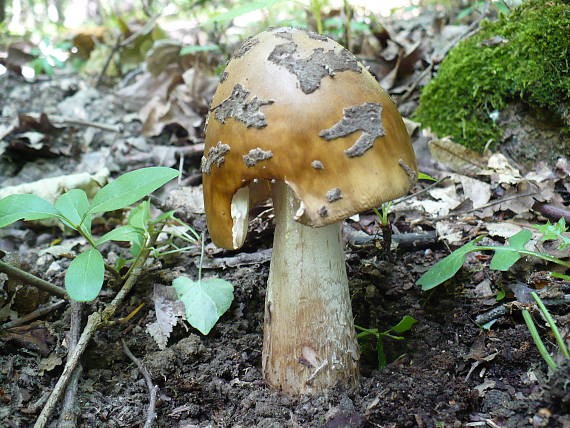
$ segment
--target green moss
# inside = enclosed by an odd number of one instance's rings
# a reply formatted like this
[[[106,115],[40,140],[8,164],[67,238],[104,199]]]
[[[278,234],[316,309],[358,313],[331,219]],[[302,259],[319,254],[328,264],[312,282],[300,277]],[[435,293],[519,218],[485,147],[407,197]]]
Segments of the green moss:
[[[534,107],[546,109],[561,118],[570,106],[570,2],[566,0],[529,0],[509,14],[494,22],[485,22],[477,34],[454,47],[443,62],[436,77],[423,89],[415,119],[441,136],[452,136],[455,141],[481,151],[489,141],[498,142],[503,132],[489,116],[491,112],[502,109],[509,101],[523,101]]]

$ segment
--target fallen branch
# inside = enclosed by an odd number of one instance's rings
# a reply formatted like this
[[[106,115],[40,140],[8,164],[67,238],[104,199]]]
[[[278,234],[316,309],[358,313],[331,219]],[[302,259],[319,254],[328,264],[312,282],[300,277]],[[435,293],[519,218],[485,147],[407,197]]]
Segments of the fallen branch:
[[[6,274],[10,277],[20,279],[28,284],[38,288],[51,294],[64,299],[69,300],[67,293],[64,289],[40,278],[4,262],[0,261],[0,271]]]
[[[78,364],[74,371],[68,384],[64,396],[61,414],[59,421],[58,428],[75,428],[77,425],[77,419],[79,414],[79,410],[76,401],[77,390],[82,370],[82,365]],[[81,332],[81,321],[82,303],[78,302],[72,302],[71,307],[72,311],[71,315],[70,328],[68,336],[68,357],[70,357],[77,345]]]
[[[7,329],[29,323],[29,322],[42,317],[63,306],[67,303],[64,299],[54,303],[40,308],[17,319],[6,323],[2,325],[2,328]]]

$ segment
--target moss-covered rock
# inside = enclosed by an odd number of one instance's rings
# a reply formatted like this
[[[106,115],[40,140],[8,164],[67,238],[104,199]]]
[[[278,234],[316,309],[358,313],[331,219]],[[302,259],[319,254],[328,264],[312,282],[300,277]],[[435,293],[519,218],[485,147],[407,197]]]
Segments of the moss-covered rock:
[[[454,47],[440,66],[438,74],[423,90],[415,117],[425,127],[429,127],[440,136],[452,136],[455,141],[481,151],[489,141],[498,142],[504,132],[492,118],[494,112],[503,110],[508,103],[522,101],[534,108],[549,111],[562,125],[562,131],[568,133],[570,126],[570,0],[529,0],[496,22],[484,22],[481,29],[477,34]],[[570,142],[566,150],[570,151]]]

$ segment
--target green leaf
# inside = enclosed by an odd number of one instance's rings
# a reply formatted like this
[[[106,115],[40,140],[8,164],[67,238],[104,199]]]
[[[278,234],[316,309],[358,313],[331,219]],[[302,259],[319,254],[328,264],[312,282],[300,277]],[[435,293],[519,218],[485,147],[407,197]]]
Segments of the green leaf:
[[[417,320],[410,316],[406,315],[405,315],[398,324],[397,324],[389,329],[389,331],[400,334],[409,330],[413,327],[414,324],[418,322]]]
[[[89,202],[86,193],[80,189],[72,189],[59,197],[55,202],[55,206],[65,218],[62,222],[75,230],[84,217],[83,223],[81,225],[81,230],[89,236],[91,236],[91,216],[85,216],[89,208]]]
[[[128,220],[128,224],[136,228],[142,229],[146,231],[148,228],[148,224],[150,220],[151,215],[150,210],[150,201],[147,199],[132,209],[129,215]]]
[[[161,214],[157,217],[153,221],[154,224],[159,223],[159,222],[171,219],[175,219],[174,213],[175,215],[175,210],[171,210],[167,212]]]
[[[8,196],[0,200],[0,227],[4,227],[18,220],[37,220],[53,218],[61,218],[59,211],[49,202],[37,196],[29,194],[19,194]]]
[[[130,252],[133,257],[137,257],[145,246],[146,240],[146,239],[145,235],[141,234],[131,240],[131,243]]]
[[[476,251],[477,246],[476,243],[483,239],[483,235],[455,250],[449,255],[437,263],[430,269],[426,272],[418,279],[417,284],[422,286],[424,292],[433,288],[454,276],[464,263],[466,254],[472,251]]]
[[[565,217],[561,217],[557,223],[551,224],[548,220],[546,225],[534,225],[534,227],[542,233],[541,240],[547,241],[548,240],[556,240],[560,239],[561,243],[559,249],[563,249],[570,245],[570,238],[564,235],[564,233],[568,232],[566,225]]]
[[[541,240],[555,240],[559,238],[561,234],[567,231],[565,219],[563,216],[557,223],[551,224],[549,220],[545,225],[534,225],[534,227],[543,235]]]
[[[566,281],[570,281],[570,275],[567,275],[555,272],[552,272],[550,273],[551,277],[556,278],[562,279]]]
[[[192,45],[188,46],[184,46],[180,51],[179,55],[184,55],[207,51],[220,50],[220,47],[217,45],[202,45],[204,46],[196,45]]]
[[[420,172],[418,174],[418,180],[423,180],[438,181],[436,178],[430,176],[430,175]]]
[[[186,317],[189,323],[203,334],[207,335],[221,316],[228,310],[233,300],[233,285],[225,280],[215,278],[198,281],[193,281],[186,277],[179,277],[172,282],[177,292],[179,299],[184,303]]]
[[[243,15],[260,9],[269,8],[284,0],[260,0],[258,1],[252,1],[244,2],[242,5],[234,7],[226,12],[220,13],[207,20],[204,24],[208,24],[216,22],[226,22]]]
[[[178,171],[171,168],[161,167],[153,167],[149,168],[143,168],[124,174],[105,186],[97,192],[90,205],[89,213],[100,213],[120,209],[132,204],[151,193],[166,183],[179,175]]]
[[[144,236],[144,230],[129,225],[125,225],[114,229],[105,234],[101,237],[95,242],[96,246],[99,246],[104,243],[110,241],[134,242],[139,242],[141,236]]]
[[[104,261],[102,255],[97,249],[92,248],[78,255],[71,263],[65,275],[65,287],[70,297],[74,300],[82,302],[92,301],[97,297],[102,287],[104,279]]]
[[[530,231],[525,229],[510,237],[508,240],[509,245],[504,247],[498,247],[494,250],[495,252],[490,264],[490,269],[494,270],[507,271],[515,263],[520,259],[521,255],[515,250],[524,250],[524,246],[528,243],[532,236]]]

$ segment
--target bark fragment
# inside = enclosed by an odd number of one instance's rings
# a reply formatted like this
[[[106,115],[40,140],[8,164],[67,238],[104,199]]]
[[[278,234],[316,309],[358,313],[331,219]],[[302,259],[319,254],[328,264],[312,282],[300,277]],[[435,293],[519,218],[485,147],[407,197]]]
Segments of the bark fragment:
[[[343,109],[343,118],[329,129],[323,130],[318,134],[327,141],[338,138],[344,137],[358,131],[362,131],[361,135],[351,147],[345,150],[346,155],[351,158],[361,156],[368,150],[373,147],[376,138],[384,135],[384,130],[382,125],[381,114],[383,108],[381,104],[375,103],[363,103],[363,104]]]
[[[315,40],[325,41],[325,42],[330,40],[326,35],[322,35],[314,32],[308,32],[308,37]]]
[[[298,58],[296,54],[298,46],[293,42],[281,44],[276,46],[267,59],[276,64],[284,67],[297,77],[302,91],[308,95],[319,88],[322,78],[326,76],[334,76],[336,72],[348,71],[348,70],[361,73],[361,69],[355,57],[348,50],[343,50],[339,53],[335,53],[334,49],[326,51],[322,48],[316,48],[308,58]]]
[[[260,110],[261,106],[274,103],[270,100],[266,101],[261,100],[255,96],[248,101],[247,98],[250,92],[240,84],[236,84],[233,89],[232,94],[218,106],[211,108],[215,111],[214,118],[224,124],[227,118],[233,118],[244,123],[248,127],[262,128],[267,125],[265,116]]]

